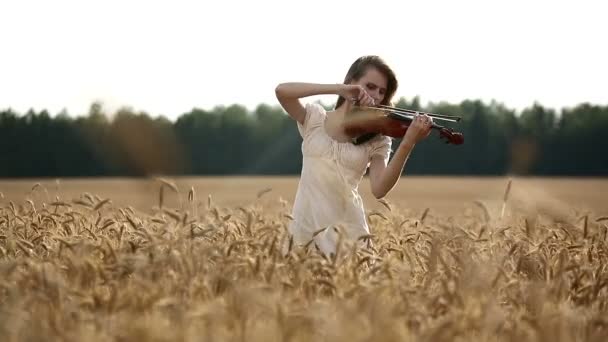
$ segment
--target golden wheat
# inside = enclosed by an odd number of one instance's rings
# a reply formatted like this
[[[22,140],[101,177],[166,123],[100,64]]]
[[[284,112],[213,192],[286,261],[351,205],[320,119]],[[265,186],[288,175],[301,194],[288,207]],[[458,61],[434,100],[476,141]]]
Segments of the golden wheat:
[[[85,192],[78,198],[39,202],[29,199],[21,203],[2,203],[0,211],[0,335],[6,341],[52,340],[73,341],[195,341],[203,340],[264,341],[603,341],[608,335],[608,253],[606,216],[582,216],[582,225],[572,223],[551,211],[512,210],[507,218],[504,210],[511,188],[510,180],[502,199],[501,221],[492,220],[488,206],[480,201],[473,202],[483,210],[483,216],[464,214],[446,217],[429,206],[421,212],[402,211],[385,200],[379,201],[387,211],[371,210],[367,213],[373,233],[359,238],[360,244],[346,239],[340,227],[326,227],[315,232],[315,236],[330,228],[338,233],[338,251],[328,258],[317,251],[313,238],[305,249],[296,247],[286,232],[291,219],[288,203],[280,197],[275,203],[266,197],[267,203],[285,209],[277,215],[269,213],[259,200],[270,188],[260,190],[251,205],[234,208],[213,205],[210,194],[204,209],[191,187],[185,199],[190,205],[171,208],[163,201],[165,186],[181,197],[178,187],[168,179],[160,179],[159,205],[146,214]]]

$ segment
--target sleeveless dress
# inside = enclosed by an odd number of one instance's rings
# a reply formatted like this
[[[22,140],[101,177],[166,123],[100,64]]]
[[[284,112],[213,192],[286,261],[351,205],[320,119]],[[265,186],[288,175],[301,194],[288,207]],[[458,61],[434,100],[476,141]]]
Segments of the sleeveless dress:
[[[293,246],[304,246],[314,239],[314,243],[324,254],[329,255],[335,252],[338,236],[335,228],[339,227],[345,239],[357,240],[361,236],[370,234],[362,199],[358,191],[358,186],[368,167],[372,156],[379,155],[388,163],[392,141],[390,137],[379,135],[360,145],[355,145],[349,142],[338,142],[327,134],[325,127],[326,111],[320,104],[306,104],[306,115],[303,125],[297,122],[298,130],[303,140],[301,147],[303,158],[301,174],[292,210],[293,219],[288,226],[288,231],[293,240]],[[326,229],[313,237],[313,234],[324,228]]]

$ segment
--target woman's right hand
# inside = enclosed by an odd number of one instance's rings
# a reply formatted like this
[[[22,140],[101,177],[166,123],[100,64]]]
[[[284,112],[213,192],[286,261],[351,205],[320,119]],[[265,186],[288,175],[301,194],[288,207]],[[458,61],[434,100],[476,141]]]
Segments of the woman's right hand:
[[[357,103],[362,106],[371,106],[375,105],[375,101],[365,90],[362,85],[343,84],[338,91],[338,95],[342,96],[347,101],[352,104]]]

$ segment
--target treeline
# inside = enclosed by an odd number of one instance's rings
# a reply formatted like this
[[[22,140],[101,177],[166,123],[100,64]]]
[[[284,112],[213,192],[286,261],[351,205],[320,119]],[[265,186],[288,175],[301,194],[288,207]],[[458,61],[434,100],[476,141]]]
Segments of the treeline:
[[[47,111],[19,114],[9,109],[0,112],[0,177],[144,176],[149,175],[200,175],[299,174],[301,167],[301,140],[295,124],[280,107],[261,104],[252,113],[241,105],[219,106],[209,110],[195,109],[181,115],[174,121],[126,108],[107,114],[100,103],[93,103],[87,115],[72,117],[64,112],[52,117]],[[395,106],[399,107],[462,116],[461,123],[440,122],[464,134],[465,143],[459,146],[447,145],[438,138],[438,132],[434,131],[429,138],[416,147],[405,170],[407,174],[498,175],[508,174],[531,175],[589,176],[608,175],[608,141],[605,137],[608,130],[608,106],[598,106],[585,103],[560,112],[535,104],[519,113],[498,103],[467,100],[457,104],[435,102],[421,107],[418,97],[410,100],[402,98]],[[395,139],[393,149],[397,148],[399,140]]]

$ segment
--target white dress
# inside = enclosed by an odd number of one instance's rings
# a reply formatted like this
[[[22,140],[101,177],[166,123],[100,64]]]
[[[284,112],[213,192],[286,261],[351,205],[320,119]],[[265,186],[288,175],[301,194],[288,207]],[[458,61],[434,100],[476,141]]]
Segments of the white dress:
[[[391,151],[391,138],[380,135],[360,145],[355,145],[349,142],[338,142],[327,134],[325,127],[326,111],[320,104],[306,104],[306,116],[303,126],[298,122],[298,129],[303,139],[301,148],[303,157],[301,174],[292,212],[293,219],[288,226],[288,231],[293,239],[294,246],[307,245],[313,238],[313,234],[321,229],[328,228],[314,237],[314,243],[324,254],[329,255],[335,251],[338,236],[334,227],[339,227],[344,234],[344,238],[356,241],[360,236],[370,234],[362,200],[358,190],[358,186],[366,171],[373,155],[380,155],[388,162]]]

